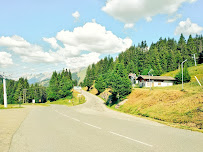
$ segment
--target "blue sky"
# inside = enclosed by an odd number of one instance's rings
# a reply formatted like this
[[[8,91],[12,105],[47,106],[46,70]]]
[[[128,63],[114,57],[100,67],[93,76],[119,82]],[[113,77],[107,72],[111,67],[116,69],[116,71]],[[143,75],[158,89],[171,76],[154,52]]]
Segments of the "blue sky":
[[[64,68],[76,69],[84,67],[94,62],[109,54],[115,57],[120,52],[132,45],[136,45],[143,40],[146,40],[149,46],[152,42],[156,42],[161,37],[174,37],[177,41],[182,32],[187,39],[189,34],[202,34],[203,30],[203,0],[145,0],[113,0],[109,1],[103,0],[43,0],[8,0],[6,1],[0,0],[0,73],[4,72],[12,75],[12,77],[17,77],[33,73],[41,73],[56,70],[60,70]]]

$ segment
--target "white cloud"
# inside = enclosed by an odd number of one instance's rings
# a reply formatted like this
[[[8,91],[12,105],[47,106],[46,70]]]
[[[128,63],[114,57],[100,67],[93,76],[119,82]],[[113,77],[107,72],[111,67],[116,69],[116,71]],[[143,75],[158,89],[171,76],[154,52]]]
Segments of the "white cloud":
[[[43,38],[44,41],[48,43],[52,46],[52,48],[56,49],[59,48],[59,44],[58,46],[57,41],[54,37],[50,38]]]
[[[152,20],[152,18],[150,17],[146,17],[146,21],[149,22],[153,21]]]
[[[132,44],[132,40],[128,38],[123,39],[118,37],[111,32],[112,31],[107,31],[105,27],[100,25],[100,24],[89,22],[90,23],[86,23],[83,27],[76,27],[72,32],[63,30],[57,33],[56,39],[62,42],[65,47],[66,52],[71,54],[75,53],[75,55],[81,54],[79,53],[84,50],[87,51],[101,53],[106,53],[110,54],[117,53],[123,51],[127,48],[129,48]]]
[[[199,26],[198,24],[192,23],[190,19],[188,17],[186,21],[181,21],[177,27],[176,27],[175,31],[175,35],[180,35],[182,33],[185,35],[195,34],[199,34],[203,31],[203,27]]]
[[[191,3],[197,1],[195,0],[108,0],[106,4],[102,9],[102,10],[116,19],[120,21],[128,24],[129,23],[134,23],[143,18],[144,18],[148,21],[149,21],[153,20],[150,18],[158,14],[165,14],[170,15],[176,13],[179,7],[185,2],[189,2]]]
[[[21,37],[16,35],[15,35],[11,37],[3,37],[5,36],[0,37],[0,46],[13,47],[30,47],[30,44],[25,40]]]
[[[2,36],[1,38],[0,36],[0,46],[8,47],[7,48],[7,49],[12,51],[20,55],[23,61],[26,62],[43,62],[50,63],[54,62],[59,61],[59,58],[56,58],[54,52],[44,52],[42,47],[39,47],[41,46],[31,44],[22,38],[23,37],[18,36],[6,37]]]
[[[0,52],[0,67],[7,67],[13,64],[12,57],[11,59],[11,54],[6,52]]]
[[[134,26],[134,24],[130,23],[126,24],[124,26],[125,29],[129,28],[133,28]]]
[[[182,14],[178,14],[174,16],[174,17],[167,20],[168,23],[171,23],[182,17]]]
[[[95,62],[99,61],[100,54],[112,54],[121,52],[129,48],[132,44],[132,40],[128,38],[123,39],[116,36],[111,31],[107,31],[105,27],[97,23],[93,19],[93,22],[86,23],[84,26],[74,28],[74,31],[69,31],[63,30],[57,33],[55,37],[47,38],[43,38],[43,40],[51,45],[51,47],[55,49],[55,51],[51,50],[47,52],[41,46],[34,44],[32,44],[23,39],[22,37],[18,36],[5,37],[5,36],[0,37],[0,46],[6,47],[6,50],[12,51],[16,54],[18,54],[23,62],[40,63],[46,63],[55,64],[59,63],[66,64],[70,69],[84,67]],[[84,51],[88,51],[88,54],[80,54]],[[61,42],[62,46],[58,45],[57,41]]]
[[[72,12],[72,16],[77,20],[79,19],[80,15],[81,14],[77,11],[73,13]]]
[[[91,52],[93,53],[85,54],[80,55],[82,56],[69,58],[66,61],[65,59],[66,64],[68,67],[69,68],[74,68],[72,69],[86,67],[91,64],[94,63],[98,62],[100,60],[99,58],[100,54],[95,52]]]

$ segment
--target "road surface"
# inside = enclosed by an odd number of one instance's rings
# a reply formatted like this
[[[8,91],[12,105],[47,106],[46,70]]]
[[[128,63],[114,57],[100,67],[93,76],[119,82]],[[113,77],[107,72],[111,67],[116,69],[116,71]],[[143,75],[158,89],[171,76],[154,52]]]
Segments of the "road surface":
[[[9,151],[12,152],[202,152],[203,148],[203,134],[196,132],[174,128],[144,119],[113,111],[105,107],[102,100],[93,95],[83,91],[83,92],[88,102],[74,107],[70,107],[59,105],[52,105],[48,107],[39,107],[35,108],[31,111],[23,122],[18,130],[14,135],[12,141]]]

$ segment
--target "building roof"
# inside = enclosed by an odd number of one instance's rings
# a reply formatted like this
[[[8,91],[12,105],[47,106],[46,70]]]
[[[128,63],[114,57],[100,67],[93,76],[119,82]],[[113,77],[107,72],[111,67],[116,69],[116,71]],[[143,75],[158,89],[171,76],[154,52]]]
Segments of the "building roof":
[[[130,74],[127,76],[136,77],[136,74],[132,73],[128,73]]]
[[[139,75],[137,79],[139,80],[140,78],[148,80],[148,79],[153,80],[166,80],[175,81],[176,79],[172,77],[166,76],[153,76],[143,75]]]

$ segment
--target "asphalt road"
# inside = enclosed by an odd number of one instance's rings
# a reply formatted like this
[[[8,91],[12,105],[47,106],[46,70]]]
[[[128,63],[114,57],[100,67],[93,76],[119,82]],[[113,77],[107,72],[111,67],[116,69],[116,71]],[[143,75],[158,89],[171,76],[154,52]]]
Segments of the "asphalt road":
[[[69,107],[58,105],[52,105],[48,107],[44,107],[34,108],[28,115],[18,130],[18,131],[14,134],[9,152],[155,152],[203,152],[203,134],[186,130],[178,129],[163,125],[158,123],[114,111],[113,111],[105,107],[102,100],[93,95],[83,91],[83,94],[86,96],[87,102],[81,105],[73,107]]]

